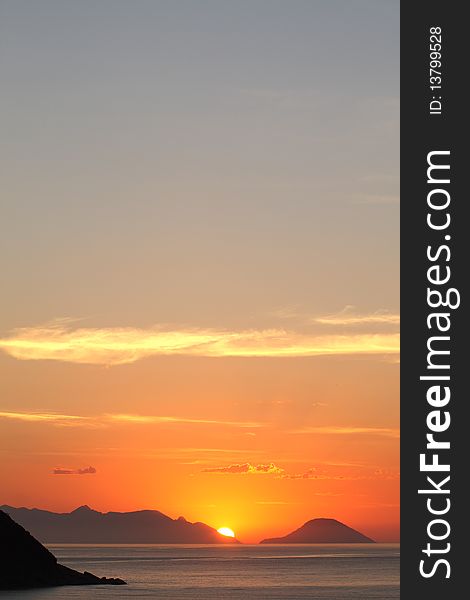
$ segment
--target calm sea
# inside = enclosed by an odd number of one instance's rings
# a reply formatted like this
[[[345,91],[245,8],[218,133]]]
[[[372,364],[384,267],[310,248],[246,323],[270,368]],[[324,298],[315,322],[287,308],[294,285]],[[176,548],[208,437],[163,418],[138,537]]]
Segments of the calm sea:
[[[392,600],[399,599],[399,545],[279,545],[201,546],[158,546],[154,545],[118,546],[55,545],[50,547],[61,563],[81,571],[88,570],[99,576],[120,577],[128,582],[127,586],[106,586],[51,588],[42,590],[0,593],[2,598],[28,600],[82,600],[87,599],[120,600],[129,598],[215,600],[301,599],[322,600]]]

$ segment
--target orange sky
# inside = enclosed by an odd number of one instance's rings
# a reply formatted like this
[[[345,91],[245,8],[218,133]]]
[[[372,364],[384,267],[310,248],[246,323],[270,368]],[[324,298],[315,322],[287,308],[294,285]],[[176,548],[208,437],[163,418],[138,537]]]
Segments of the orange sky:
[[[266,10],[253,10],[249,2],[81,2],[6,3],[1,9],[3,106],[0,163],[2,170],[0,364],[0,503],[67,511],[85,503],[101,511],[156,508],[170,515],[232,528],[243,542],[286,533],[314,517],[334,517],[378,540],[398,540],[399,396],[399,134],[398,3],[300,2],[265,2]]]
[[[398,364],[384,357],[246,358],[157,357],[126,365],[108,367],[57,362],[19,361],[4,356],[1,360],[7,374],[3,389],[17,401],[3,404],[0,420],[3,447],[2,474],[3,487],[2,502],[65,511],[85,503],[101,511],[157,508],[175,518],[181,514],[191,520],[201,520],[217,527],[230,526],[244,542],[285,533],[308,519],[321,516],[338,518],[380,540],[398,539]],[[76,470],[94,466],[95,474],[53,475],[53,468]]]

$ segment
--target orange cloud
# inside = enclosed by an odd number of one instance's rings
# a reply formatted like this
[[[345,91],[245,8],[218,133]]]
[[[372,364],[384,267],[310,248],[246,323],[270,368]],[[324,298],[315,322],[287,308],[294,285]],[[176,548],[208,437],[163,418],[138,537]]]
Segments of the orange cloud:
[[[324,325],[345,326],[352,325],[356,326],[369,325],[400,325],[400,315],[386,311],[377,311],[373,313],[363,314],[353,314],[353,306],[347,306],[345,309],[338,313],[314,318],[312,322]]]
[[[268,425],[267,423],[244,421],[234,421],[211,419],[200,419],[171,416],[148,415],[134,414],[108,414],[93,416],[85,416],[71,415],[48,412],[30,412],[0,411],[0,418],[30,422],[47,423],[51,425],[85,427],[101,427],[119,423],[140,424],[183,424],[227,426],[245,428],[259,428]]]
[[[250,463],[245,463],[241,464],[233,464],[221,467],[206,468],[201,472],[208,473],[231,474],[281,474],[285,471],[272,463],[254,465]]]
[[[115,365],[131,363],[147,357],[163,355],[183,355],[213,357],[296,357],[308,356],[365,354],[370,355],[396,355],[399,351],[399,334],[388,333],[337,335],[321,335],[277,329],[234,331],[191,329],[167,330],[157,326],[149,329],[125,328],[71,328],[70,322],[61,320],[44,326],[15,329],[10,336],[0,340],[0,349],[18,360],[55,360],[82,364]]]
[[[357,480],[370,479],[370,476],[333,474],[325,471],[319,471],[315,468],[311,468],[306,471],[302,473],[286,474],[281,475],[283,479],[298,480]]]
[[[294,502],[278,501],[258,501],[254,504],[265,506],[276,506],[289,505],[298,504]]]
[[[200,419],[180,417],[147,415],[123,414],[112,414],[104,416],[112,421],[119,422],[135,423],[139,424],[166,423],[197,424],[203,424],[224,425],[245,428],[255,428],[263,426],[267,424],[256,422],[230,421],[210,419]]]
[[[315,468],[310,468],[305,472],[301,474],[285,474],[284,473],[283,478],[292,479],[317,479],[322,477],[317,473],[317,469]]]
[[[77,475],[96,474],[96,469],[91,466],[85,468],[79,469],[72,469],[56,468],[51,472],[55,475]]]
[[[0,418],[7,419],[31,422],[39,422],[57,424],[74,424],[78,425],[87,424],[88,418],[83,416],[62,414],[50,412],[26,412],[4,411],[0,411]]]
[[[294,480],[343,480],[394,479],[399,477],[398,473],[390,470],[374,469],[367,466],[362,467],[363,474],[350,474],[343,471],[335,473],[323,468],[312,467],[301,473],[288,473],[282,468],[275,465],[274,463],[254,465],[250,462],[239,464],[239,463],[218,467],[211,467],[203,469],[202,473],[209,473],[235,475],[244,474],[264,474],[275,475],[276,478]]]
[[[312,434],[312,433],[328,435],[362,435],[381,436],[395,438],[400,438],[400,432],[398,428],[371,427],[349,426],[309,426],[293,430],[289,433],[300,434]]]

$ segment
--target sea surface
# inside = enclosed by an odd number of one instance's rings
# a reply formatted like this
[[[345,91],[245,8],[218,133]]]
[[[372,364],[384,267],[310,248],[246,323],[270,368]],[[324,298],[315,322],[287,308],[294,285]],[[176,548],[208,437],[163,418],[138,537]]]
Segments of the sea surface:
[[[110,546],[60,545],[48,546],[61,563],[80,571],[87,570],[99,576],[120,577],[128,582],[128,586],[97,586],[50,588],[41,590],[0,593],[1,599],[30,600],[79,600],[90,599],[105,600],[142,599],[221,600],[302,600],[394,600],[399,598],[399,546],[395,544],[353,544],[349,545],[270,545],[204,546],[160,545]]]

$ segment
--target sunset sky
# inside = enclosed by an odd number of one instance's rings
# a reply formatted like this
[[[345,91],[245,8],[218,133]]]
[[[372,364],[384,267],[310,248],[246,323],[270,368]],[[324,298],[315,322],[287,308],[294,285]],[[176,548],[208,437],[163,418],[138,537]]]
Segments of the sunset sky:
[[[0,223],[2,288],[0,332],[0,503],[68,512],[85,503],[100,511],[155,508],[171,516],[232,528],[241,542],[284,534],[314,517],[334,517],[383,542],[398,540],[399,486],[399,290],[398,103],[399,25],[398,2],[370,0],[135,1],[103,0],[92,2],[7,0],[0,4],[2,103],[0,161],[3,192]]]

